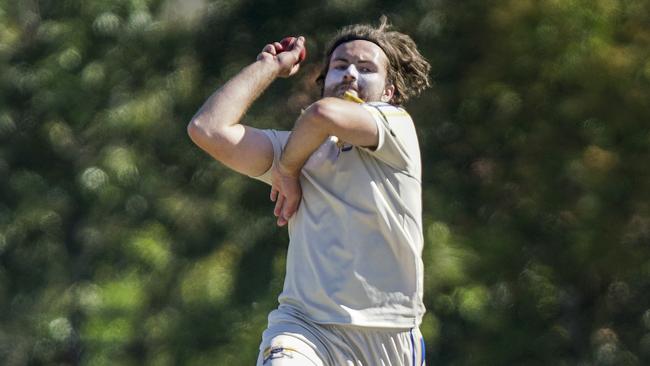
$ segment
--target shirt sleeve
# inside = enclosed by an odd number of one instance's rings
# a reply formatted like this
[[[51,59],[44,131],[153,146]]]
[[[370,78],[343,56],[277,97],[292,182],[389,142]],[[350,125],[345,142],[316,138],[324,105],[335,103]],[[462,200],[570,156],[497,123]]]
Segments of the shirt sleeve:
[[[385,103],[365,103],[361,105],[373,115],[378,131],[378,143],[376,148],[362,148],[364,151],[392,167],[399,170],[411,170],[419,157],[419,147],[414,125],[410,116],[404,109]]]
[[[268,184],[268,185],[272,185],[272,169],[278,162],[281,156],[281,154],[286,144],[290,134],[290,131],[280,131],[271,129],[263,130],[262,131],[269,139],[272,143],[274,155],[272,164],[267,171],[257,176],[252,176],[250,177],[261,181]]]

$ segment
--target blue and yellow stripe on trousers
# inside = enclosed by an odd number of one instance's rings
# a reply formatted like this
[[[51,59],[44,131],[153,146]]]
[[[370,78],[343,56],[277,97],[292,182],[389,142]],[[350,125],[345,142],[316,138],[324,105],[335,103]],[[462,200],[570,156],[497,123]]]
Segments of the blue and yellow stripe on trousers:
[[[415,336],[412,329],[410,330],[411,350],[412,362],[412,366],[426,366],[425,357],[425,344],[424,337],[420,336],[420,342],[415,342]],[[418,356],[419,353],[419,358]]]

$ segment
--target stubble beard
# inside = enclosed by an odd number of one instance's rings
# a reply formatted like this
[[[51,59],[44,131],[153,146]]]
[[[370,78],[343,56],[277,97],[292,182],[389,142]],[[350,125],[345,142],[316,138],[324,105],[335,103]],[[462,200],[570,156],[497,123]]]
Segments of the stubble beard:
[[[332,87],[324,89],[323,97],[335,97],[342,98],[346,91],[350,91],[354,93],[358,97],[367,102],[381,101],[381,95],[368,95],[365,93],[365,89],[361,89],[357,86],[351,88],[352,83],[339,83]]]

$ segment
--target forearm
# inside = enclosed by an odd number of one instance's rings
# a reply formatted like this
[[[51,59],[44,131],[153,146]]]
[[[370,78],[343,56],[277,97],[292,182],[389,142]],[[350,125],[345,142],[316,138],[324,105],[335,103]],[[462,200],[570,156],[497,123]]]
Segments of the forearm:
[[[230,126],[236,125],[241,119],[250,106],[275,79],[278,75],[280,68],[274,63],[263,59],[257,61],[243,69],[236,75],[209,97],[193,118],[191,124],[207,132],[218,130]]]
[[[311,155],[323,142],[329,135],[328,121],[322,115],[314,105],[302,113],[296,122],[282,154],[279,168],[282,173],[295,177],[299,176],[301,170],[307,160]]]
[[[378,130],[373,116],[359,104],[337,98],[324,98],[309,106],[296,122],[292,133],[284,150],[280,163],[280,168],[284,174],[298,176],[301,169],[309,157],[323,142],[329,136],[336,136],[341,140],[356,146],[369,147],[376,147],[379,139]]]

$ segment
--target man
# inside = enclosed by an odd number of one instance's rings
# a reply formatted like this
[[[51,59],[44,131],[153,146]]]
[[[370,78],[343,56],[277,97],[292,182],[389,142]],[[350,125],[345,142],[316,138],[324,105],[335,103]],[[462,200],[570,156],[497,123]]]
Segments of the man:
[[[274,211],[279,227],[288,223],[290,240],[284,289],[279,298],[279,307],[269,315],[269,322],[261,343],[257,365],[424,365],[424,342],[418,330],[424,311],[422,300],[423,285],[420,160],[417,137],[411,117],[399,105],[429,86],[429,65],[420,54],[411,38],[390,28],[383,16],[380,26],[356,25],[346,27],[337,34],[327,51],[323,70],[318,79],[323,98],[310,105],[297,119],[292,131],[260,130],[239,123],[250,105],[276,77],[291,77],[299,71],[299,53],[304,49],[305,39],[300,36],[288,51],[278,42],[266,45],[253,63],[242,70],[212,95],[195,115],[188,128],[192,140],[217,160],[234,170],[271,184],[271,200],[276,202]]]

